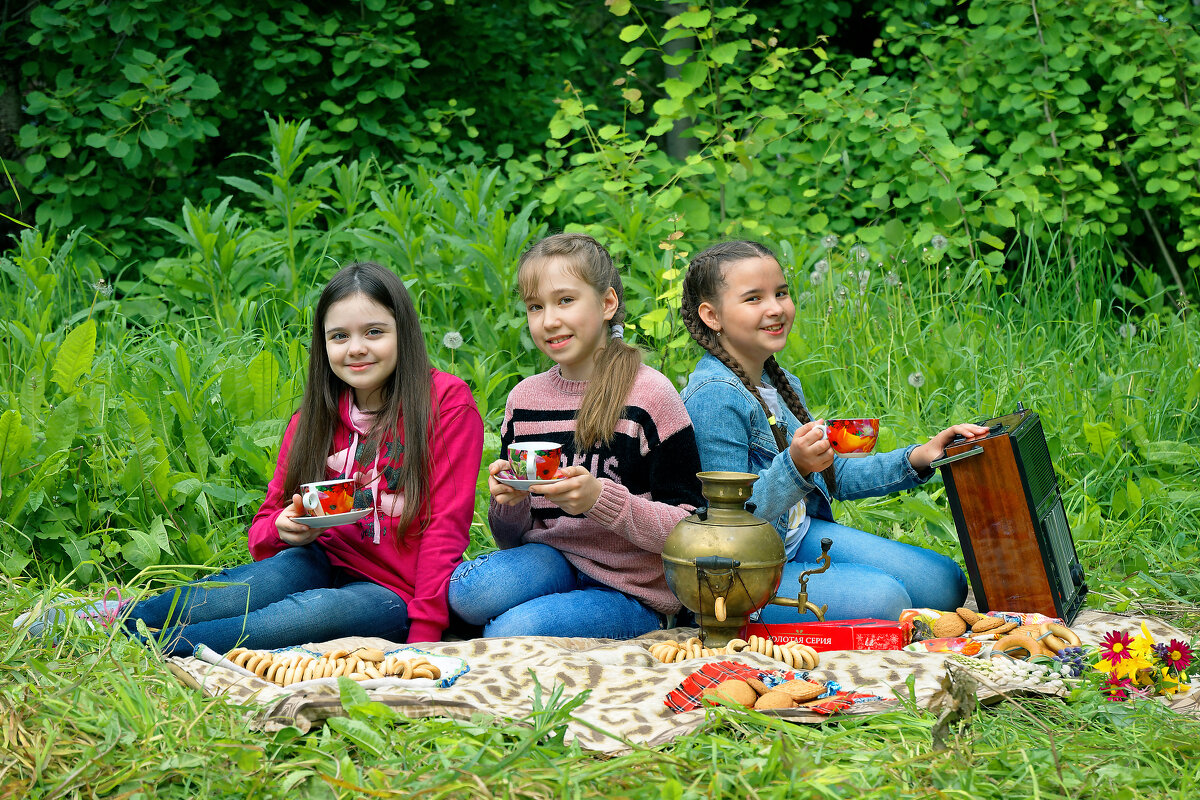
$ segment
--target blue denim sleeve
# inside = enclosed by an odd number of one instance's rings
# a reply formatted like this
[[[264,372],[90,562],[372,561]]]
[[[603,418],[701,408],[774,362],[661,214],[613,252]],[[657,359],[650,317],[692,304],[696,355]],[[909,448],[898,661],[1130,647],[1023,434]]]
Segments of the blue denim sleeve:
[[[863,458],[835,458],[835,472],[837,483],[837,491],[833,496],[840,501],[883,496],[890,493],[912,488],[928,481],[933,477],[933,473],[922,478],[909,463],[909,454],[918,445],[914,444],[885,453],[879,453]],[[804,395],[798,379],[789,373],[789,382],[804,403]],[[819,474],[813,477],[819,484],[821,489],[826,495],[830,494],[824,480]]]
[[[693,423],[702,468],[708,471],[722,470],[757,473],[760,477],[754,484],[750,502],[754,504],[756,517],[774,521],[787,513],[793,505],[815,488],[814,483],[799,473],[786,450],[773,455],[768,464],[765,452],[761,461],[752,457],[753,415],[763,413],[760,407],[752,406],[734,385],[722,379],[711,379],[685,392],[685,405]],[[761,427],[766,431],[767,425],[764,416]]]
[[[913,444],[887,452],[860,458],[835,458],[835,469],[837,487],[836,498],[840,500],[850,500],[868,497],[877,497],[918,486],[933,478],[933,473],[923,478],[919,476],[909,461],[909,453],[918,446]]]

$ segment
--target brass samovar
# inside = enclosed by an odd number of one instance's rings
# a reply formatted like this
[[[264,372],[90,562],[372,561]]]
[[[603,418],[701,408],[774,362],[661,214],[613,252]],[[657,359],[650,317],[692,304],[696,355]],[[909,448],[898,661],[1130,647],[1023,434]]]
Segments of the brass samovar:
[[[735,638],[750,614],[768,604],[796,607],[801,615],[810,610],[822,622],[827,606],[817,606],[807,600],[807,580],[809,575],[823,572],[829,568],[831,539],[822,538],[822,567],[802,573],[799,579],[800,589],[797,599],[776,596],[786,559],[782,538],[771,524],[753,515],[753,506],[747,506],[756,474],[736,472],[701,472],[702,491],[709,505],[679,522],[668,536],[662,554],[667,585],[682,604],[696,615],[701,638],[708,647],[720,648]]]

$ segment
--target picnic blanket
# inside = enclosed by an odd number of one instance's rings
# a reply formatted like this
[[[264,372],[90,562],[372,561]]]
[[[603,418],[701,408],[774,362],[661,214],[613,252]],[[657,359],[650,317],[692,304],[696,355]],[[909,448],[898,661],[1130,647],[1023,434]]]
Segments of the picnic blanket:
[[[730,660],[765,669],[779,669],[780,662],[747,652],[665,665],[647,652],[651,643],[665,639],[682,640],[697,634],[696,629],[672,629],[625,641],[578,638],[519,637],[422,644],[420,648],[433,654],[462,658],[470,668],[449,687],[370,688],[367,695],[408,717],[442,716],[466,720],[481,714],[516,722],[530,715],[537,682],[544,696],[560,685],[566,698],[590,691],[585,701],[574,710],[566,736],[589,750],[616,754],[640,746],[655,746],[698,729],[707,719],[704,708],[675,714],[664,702],[666,695],[706,662]],[[884,699],[854,704],[840,713],[858,715],[899,709],[901,698],[928,709],[946,674],[947,653],[860,650],[824,652],[813,679],[837,681],[844,690],[877,695]],[[251,725],[269,731],[293,724],[305,732],[328,717],[344,714],[336,687],[323,685],[296,691],[189,657],[168,659],[168,666],[182,681],[206,693],[246,706]],[[1157,641],[1187,638],[1181,631],[1157,619],[1084,610],[1071,626],[1087,644],[1096,644],[1108,630],[1136,631],[1144,620]],[[305,646],[319,652],[363,646],[389,650],[400,645],[374,638],[346,638]],[[1160,701],[1179,712],[1200,717],[1199,689]],[[764,712],[797,723],[827,722],[831,717],[805,708]],[[982,703],[1031,690],[981,683],[976,691]],[[1048,695],[1065,693],[1048,687],[1034,691]]]

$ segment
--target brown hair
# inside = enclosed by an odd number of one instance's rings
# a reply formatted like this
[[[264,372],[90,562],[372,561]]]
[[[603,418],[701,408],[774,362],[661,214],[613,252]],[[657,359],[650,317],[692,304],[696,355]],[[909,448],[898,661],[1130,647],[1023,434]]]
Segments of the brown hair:
[[[338,400],[351,388],[333,373],[326,353],[324,321],[331,304],[360,293],[389,310],[395,319],[397,340],[397,367],[382,388],[383,406],[374,413],[366,445],[369,452],[388,440],[405,446],[397,485],[406,498],[397,531],[405,532],[420,513],[424,513],[419,530],[424,530],[429,520],[429,487],[431,395],[431,369],[423,334],[410,296],[397,274],[375,262],[351,263],[337,272],[322,292],[315,311],[307,383],[301,405],[299,422],[289,452],[284,497],[296,492],[300,484],[325,479],[327,459],[339,419]],[[399,434],[402,421],[403,439]]]
[[[698,254],[691,260],[683,282],[681,306],[682,319],[690,335],[701,347],[728,367],[759,402],[769,421],[773,416],[758,390],[758,376],[748,376],[742,366],[723,346],[719,337],[699,316],[698,307],[704,301],[718,307],[721,290],[725,287],[724,268],[727,264],[753,258],[765,258],[778,259],[770,249],[760,243],[751,241],[730,241],[716,244]],[[770,355],[764,365],[764,369],[777,392],[801,424],[810,422],[811,416],[774,357]],[[777,424],[770,426],[780,452],[789,446],[784,425]],[[836,491],[835,471],[832,465],[821,472],[831,493]]]
[[[576,452],[583,453],[598,444],[610,444],[641,364],[641,352],[614,334],[605,340],[605,345],[595,353],[593,371],[576,417],[575,442]],[[611,287],[615,292],[619,304],[608,326],[623,325],[626,314],[622,280],[608,252],[597,240],[584,234],[564,233],[549,236],[536,243],[521,255],[518,267],[518,288],[523,299],[535,295],[540,277],[538,268],[554,257],[562,259],[570,273],[586,283],[602,297]]]

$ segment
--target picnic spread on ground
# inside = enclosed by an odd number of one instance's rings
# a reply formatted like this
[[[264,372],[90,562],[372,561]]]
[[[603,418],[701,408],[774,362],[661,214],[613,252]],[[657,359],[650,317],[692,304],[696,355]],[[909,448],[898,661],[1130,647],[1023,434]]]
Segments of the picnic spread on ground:
[[[823,538],[817,565],[800,574],[797,597],[777,596],[785,555],[777,531],[747,509],[755,474],[701,472],[707,506],[677,524],[662,550],[667,584],[700,626],[657,631],[626,640],[530,636],[493,637],[405,646],[379,639],[346,638],[268,652],[237,648],[224,655],[199,646],[194,656],[169,658],[170,669],[187,684],[248,707],[253,724],[268,729],[291,725],[304,729],[342,710],[338,679],[357,680],[373,699],[405,715],[469,719],[477,715],[520,721],[532,712],[535,693],[553,686],[582,699],[572,712],[566,735],[586,748],[607,753],[658,744],[700,728],[714,703],[810,724],[838,715],[876,714],[907,707],[937,710],[956,681],[983,702],[1023,695],[1066,697],[1089,676],[1103,675],[1105,695],[1114,700],[1151,696],[1177,712],[1200,716],[1200,690],[1193,692],[1187,674],[1193,657],[1186,634],[1164,622],[1083,608],[1087,587],[1066,522],[1038,417],[1022,409],[988,423],[989,437],[946,450],[947,482],[974,593],[962,607],[951,609],[908,608],[895,619],[824,620],[826,607],[808,598],[807,579],[830,569],[832,542]],[[757,612],[770,603],[796,608],[796,622],[766,625]],[[992,609],[1005,600],[1019,605]]]
[[[962,653],[911,649],[819,651],[820,667],[800,671],[752,649],[664,663],[651,654],[651,648],[666,642],[685,643],[699,634],[696,628],[657,631],[628,641],[541,637],[485,638],[420,645],[430,660],[463,665],[450,685],[440,687],[392,677],[362,683],[369,697],[409,717],[443,716],[467,721],[479,715],[517,721],[531,714],[535,690],[561,686],[568,697],[588,691],[586,699],[572,712],[566,735],[586,749],[612,753],[661,744],[704,726],[707,710],[702,706],[680,711],[667,704],[670,694],[729,672],[730,677],[774,676],[781,684],[799,676],[836,691],[812,704],[758,712],[799,723],[827,722],[834,715],[863,715],[934,705],[948,673],[968,672],[975,681],[977,697],[984,703],[1022,695],[1066,697],[1073,682],[1034,671],[1024,676],[995,672],[991,665],[1012,661],[1007,657],[964,657]],[[293,724],[305,731],[329,717],[344,714],[336,677],[286,687],[196,657],[171,657],[167,664],[180,679],[204,692],[245,706],[252,725],[269,731]],[[1137,633],[1144,624],[1156,642],[1185,641],[1183,632],[1156,619],[1083,610],[1070,627],[1087,648],[1101,648],[1110,631]],[[400,645],[377,639],[347,638],[303,647],[317,654],[371,648],[389,654]],[[1180,713],[1200,716],[1200,691],[1183,691],[1154,700]]]

